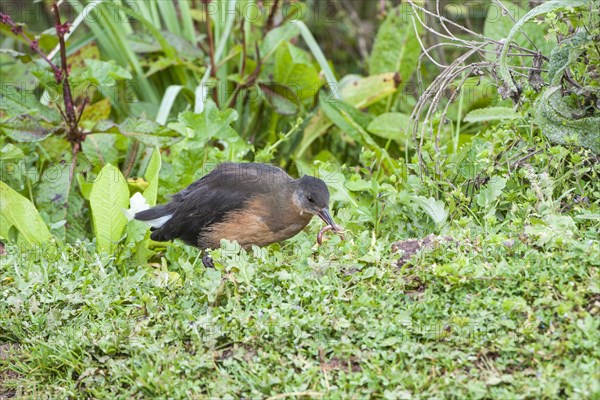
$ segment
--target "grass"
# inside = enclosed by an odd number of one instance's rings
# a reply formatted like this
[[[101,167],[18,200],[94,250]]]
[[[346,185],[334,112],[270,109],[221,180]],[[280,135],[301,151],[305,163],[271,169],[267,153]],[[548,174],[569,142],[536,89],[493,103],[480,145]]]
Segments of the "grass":
[[[0,371],[2,395],[43,398],[258,398],[309,397],[340,398],[599,398],[599,343],[598,230],[590,221],[578,225],[577,235],[557,234],[543,244],[511,222],[501,223],[495,233],[486,232],[467,216],[451,221],[444,233],[402,266],[396,265],[400,255],[391,251],[391,238],[374,238],[369,229],[352,228],[347,242],[331,236],[320,249],[312,245],[320,224],[314,220],[308,229],[286,243],[249,254],[237,254],[231,243],[215,251],[216,269],[204,269],[195,250],[179,244],[168,248],[159,264],[134,268],[95,252],[92,244],[50,246],[41,252],[8,250],[1,263],[0,345],[3,350]],[[352,225],[352,209],[342,208],[337,215],[347,227]]]

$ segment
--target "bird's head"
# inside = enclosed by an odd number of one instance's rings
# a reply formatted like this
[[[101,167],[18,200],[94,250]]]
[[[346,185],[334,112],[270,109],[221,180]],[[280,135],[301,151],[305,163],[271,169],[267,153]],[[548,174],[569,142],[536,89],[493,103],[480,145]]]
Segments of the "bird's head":
[[[306,175],[296,181],[297,185],[294,194],[294,201],[301,211],[319,216],[325,223],[332,226],[334,230],[338,230],[337,226],[334,222],[329,210],[329,201],[330,197],[328,189],[324,181],[314,177]]]

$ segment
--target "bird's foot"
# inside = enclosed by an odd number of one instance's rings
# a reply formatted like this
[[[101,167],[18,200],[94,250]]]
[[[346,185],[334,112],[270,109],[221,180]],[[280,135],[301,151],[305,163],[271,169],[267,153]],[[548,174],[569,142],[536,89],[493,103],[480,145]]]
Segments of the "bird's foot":
[[[208,253],[204,253],[202,257],[202,261],[205,267],[208,268],[215,268],[214,263],[212,259]]]

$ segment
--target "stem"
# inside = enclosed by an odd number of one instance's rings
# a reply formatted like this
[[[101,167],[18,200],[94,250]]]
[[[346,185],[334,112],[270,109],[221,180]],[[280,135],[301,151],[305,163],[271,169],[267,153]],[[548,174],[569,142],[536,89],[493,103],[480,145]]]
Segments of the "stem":
[[[59,39],[61,62],[63,93],[63,98],[65,109],[66,122],[69,128],[67,135],[67,139],[72,145],[75,156],[80,148],[79,144],[82,140],[82,136],[77,124],[78,120],[75,110],[75,106],[73,101],[72,92],[70,87],[68,66],[66,50],[65,35],[69,30],[69,23],[61,24],[60,19],[60,12],[57,3],[54,3],[53,6],[56,18],[55,27]]]
[[[9,15],[0,12],[0,22],[1,22],[9,26],[14,34],[22,36],[28,44],[31,50],[35,51],[41,58],[47,62],[52,69],[54,73],[57,84],[61,82],[61,71],[56,64],[53,63],[48,56],[39,49],[39,45],[37,40],[31,40],[24,32],[22,26],[18,25],[14,23]]]
[[[211,19],[208,10],[209,2],[204,2],[204,8],[206,23],[207,36],[209,49],[210,69],[210,77],[216,77],[215,57],[214,48],[214,41],[211,23]],[[218,89],[216,86],[213,92],[213,99],[218,108]]]
[[[265,34],[271,30],[274,26],[274,17],[276,13],[279,4],[279,0],[275,0],[273,5],[270,11],[270,13],[266,22],[264,35]]]

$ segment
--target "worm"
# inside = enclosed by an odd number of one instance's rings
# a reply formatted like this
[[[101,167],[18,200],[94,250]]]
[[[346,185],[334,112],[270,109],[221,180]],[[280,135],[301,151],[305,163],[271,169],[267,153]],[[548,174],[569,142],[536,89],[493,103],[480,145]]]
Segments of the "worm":
[[[322,228],[319,232],[317,236],[317,242],[320,246],[321,245],[323,240],[323,234],[327,231],[332,230],[340,236],[342,240],[346,240],[345,239],[343,232],[344,231],[337,226],[327,225],[326,226]]]

